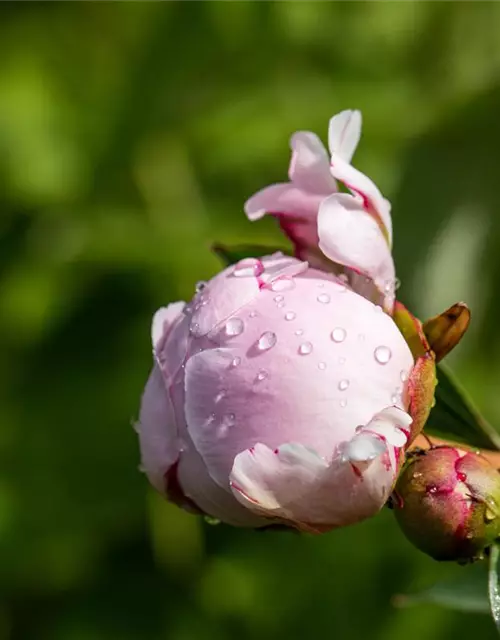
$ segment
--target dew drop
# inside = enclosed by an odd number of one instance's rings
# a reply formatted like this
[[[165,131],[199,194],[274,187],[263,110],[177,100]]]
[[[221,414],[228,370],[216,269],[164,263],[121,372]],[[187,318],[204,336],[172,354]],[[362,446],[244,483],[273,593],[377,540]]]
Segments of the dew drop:
[[[207,421],[207,426],[212,424],[214,423],[216,419],[216,415],[215,413],[211,413]]]
[[[296,317],[296,316],[295,312],[291,311],[290,311],[285,314],[285,320],[290,321],[294,320]]]
[[[391,403],[394,405],[398,404],[398,403],[400,400],[400,396],[395,394],[391,396]]]
[[[456,476],[458,481],[463,482],[464,482],[467,480],[467,476],[465,473],[461,472],[457,472]]]
[[[278,306],[276,307],[281,308],[285,306],[285,302],[281,302],[276,305]]]
[[[295,335],[299,336],[303,334],[305,332],[301,329],[299,329],[295,331]]]
[[[317,286],[319,287],[317,288],[322,288],[324,287],[324,283],[323,282],[319,282]]]
[[[218,403],[224,398],[226,394],[226,390],[225,389],[221,389],[221,390],[215,397],[215,402]]]
[[[341,399],[339,403],[340,407],[345,408],[347,405],[347,400],[345,399]]]
[[[338,384],[338,389],[342,391],[343,391],[347,390],[350,384],[349,380],[345,379],[342,379]]]
[[[196,337],[198,337],[200,333],[200,326],[198,323],[194,322],[193,321],[190,325],[189,329],[190,333]]]
[[[313,350],[313,346],[311,342],[304,342],[299,346],[298,353],[301,355],[306,355],[310,354]]]
[[[490,522],[494,520],[497,516],[492,510],[487,507],[484,515],[485,520]]]
[[[266,331],[261,336],[258,341],[257,345],[259,350],[264,351],[271,349],[275,345],[277,341],[277,337],[274,332]]]
[[[258,277],[264,272],[264,268],[263,264],[260,260],[253,258],[247,258],[238,262],[235,266],[233,270],[233,276],[238,277],[252,277],[250,276]]]
[[[257,316],[257,312],[256,311],[252,311],[249,313],[249,317],[251,318],[255,318]]]
[[[240,365],[241,361],[241,357],[237,356],[235,357],[234,357],[231,363],[231,367],[234,368]]]
[[[282,277],[275,280],[271,283],[271,290],[276,292],[279,291],[285,291],[293,289],[295,285],[293,278],[289,277]]]
[[[262,369],[258,372],[258,373],[256,377],[256,382],[261,382],[264,380],[268,377],[268,372]]]
[[[432,495],[438,493],[439,489],[436,485],[430,485],[426,488],[426,492]]]
[[[325,293],[323,293],[317,296],[317,301],[323,304],[327,304],[329,303],[331,299],[329,295]]]
[[[392,356],[391,350],[386,346],[379,346],[375,349],[374,354],[375,360],[380,364],[384,365],[388,363]]]
[[[205,281],[198,281],[195,286],[195,290],[197,294],[198,293],[202,292],[205,288],[207,284]]]
[[[401,370],[400,374],[400,378],[402,382],[405,382],[408,378],[408,374],[405,370]]]
[[[224,425],[229,427],[234,425],[235,423],[235,414],[233,413],[229,413],[224,415],[223,420]]]
[[[241,334],[244,330],[244,325],[243,321],[239,318],[230,318],[226,323],[225,327],[225,331],[227,335],[233,337]]]
[[[337,343],[340,343],[344,341],[346,337],[346,330],[340,327],[336,327],[331,333],[331,340]]]
[[[278,295],[274,297],[274,301],[277,303],[279,303],[283,301],[284,300],[284,296],[280,295]]]
[[[345,364],[346,360],[346,358],[344,357],[339,357],[338,362],[341,365]]]
[[[318,366],[318,369],[323,370],[325,370],[327,366],[325,362],[319,362],[317,366]]]

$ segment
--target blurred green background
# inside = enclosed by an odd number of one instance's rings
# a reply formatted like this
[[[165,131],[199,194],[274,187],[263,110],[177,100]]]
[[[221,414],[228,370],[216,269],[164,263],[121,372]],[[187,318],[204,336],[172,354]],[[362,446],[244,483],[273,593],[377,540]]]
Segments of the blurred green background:
[[[215,273],[219,265],[208,249],[212,241],[277,243],[281,238],[270,219],[251,226],[242,213],[243,200],[263,185],[284,179],[289,159],[288,137],[296,129],[311,129],[325,138],[329,116],[344,108],[362,108],[366,128],[355,164],[370,175],[392,201],[401,298],[425,317],[462,298],[471,304],[474,318],[470,334],[451,359],[464,382],[493,423],[500,424],[500,344],[498,333],[500,262],[499,170],[500,119],[500,3],[352,3],[278,2],[54,3],[0,3],[0,636],[1,640],[255,640],[313,637],[425,640],[496,637],[488,616],[458,613],[427,605],[402,609],[391,605],[394,594],[412,592],[442,576],[460,576],[463,568],[437,564],[415,550],[402,538],[388,511],[367,523],[317,538],[284,533],[259,533],[209,525],[166,504],[150,490],[138,467],[137,441],[131,425],[151,362],[150,319],[157,307],[192,295],[194,283]]]

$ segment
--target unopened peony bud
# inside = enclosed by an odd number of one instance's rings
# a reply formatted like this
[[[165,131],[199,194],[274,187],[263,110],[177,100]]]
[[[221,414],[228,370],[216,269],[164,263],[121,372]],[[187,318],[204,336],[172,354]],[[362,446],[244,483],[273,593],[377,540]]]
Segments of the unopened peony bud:
[[[484,552],[500,534],[500,473],[479,453],[465,451],[451,446],[440,446],[416,453],[411,456],[403,469],[396,485],[393,502],[398,523],[407,537],[416,547],[438,560],[450,560],[467,561],[481,558]]]

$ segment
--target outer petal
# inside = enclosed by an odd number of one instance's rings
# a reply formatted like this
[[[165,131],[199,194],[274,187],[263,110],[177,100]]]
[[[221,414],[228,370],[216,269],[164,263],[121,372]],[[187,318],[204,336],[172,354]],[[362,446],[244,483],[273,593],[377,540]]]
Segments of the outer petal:
[[[293,152],[289,169],[289,175],[290,181],[303,190],[308,192],[326,196],[337,190],[335,181],[330,173],[329,158],[327,153],[322,143],[315,133],[301,131],[303,132],[297,132],[291,137],[290,144]]]
[[[390,250],[376,221],[365,210],[358,199],[348,194],[336,194],[323,201],[318,214],[318,223],[319,245],[324,254],[333,261],[351,268],[371,278],[387,298],[387,306],[391,308],[394,299],[395,273],[394,265]]]
[[[266,526],[270,524],[269,519],[261,517],[250,511],[237,501],[230,491],[229,486],[225,489],[216,484],[209,475],[201,457],[195,449],[192,443],[188,443],[186,449],[182,452],[177,470],[179,483],[185,496],[191,500],[200,509],[205,513],[235,526],[255,527]]]
[[[139,419],[137,426],[142,458],[141,464],[151,483],[158,491],[164,494],[166,490],[165,475],[170,467],[176,462],[179,454],[179,443],[178,432],[172,403],[166,388],[160,368],[155,364],[147,383],[142,398]]]
[[[332,153],[331,162],[331,172],[334,177],[342,182],[353,192],[361,196],[364,208],[375,218],[380,225],[390,245],[392,244],[392,222],[390,212],[390,204],[382,195],[376,186],[369,178],[346,162],[338,153]]]
[[[337,154],[347,162],[350,162],[357,146],[361,135],[362,118],[360,110],[344,110],[330,119],[328,137],[330,153]]]
[[[260,443],[236,456],[231,476],[231,487],[238,500],[257,513],[276,517],[305,530],[318,532],[356,522],[374,514],[384,505],[391,491],[396,476],[395,447],[388,442],[392,439],[398,443],[406,443],[406,438],[399,427],[407,428],[412,420],[404,411],[391,407],[376,415],[365,429],[361,429],[351,440],[340,445],[330,463],[302,444],[290,443],[282,445],[274,451]],[[383,434],[378,434],[377,429],[383,430]]]
[[[189,327],[192,335],[198,337],[206,335],[216,328],[230,316],[249,303],[258,295],[261,289],[272,286],[274,281],[285,278],[291,277],[307,269],[307,264],[279,252],[261,259],[254,259],[255,269],[241,271],[236,264],[229,267],[212,279],[208,285],[195,298],[191,306]]]
[[[311,192],[301,187],[297,184],[292,182],[288,183],[282,183],[269,186],[259,191],[245,202],[244,209],[249,220],[254,221],[260,219],[267,213],[286,216],[294,216],[313,221],[315,220],[320,203],[324,198],[335,190],[334,188],[325,193],[321,193]]]

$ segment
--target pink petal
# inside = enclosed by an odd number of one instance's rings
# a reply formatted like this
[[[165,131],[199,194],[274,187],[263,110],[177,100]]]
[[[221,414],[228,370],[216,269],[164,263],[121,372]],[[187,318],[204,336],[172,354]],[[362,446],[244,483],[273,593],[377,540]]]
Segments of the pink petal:
[[[401,372],[408,376],[414,361],[407,345],[393,321],[387,314],[377,312],[371,303],[347,289],[334,277],[311,268],[286,282],[291,287],[279,292],[265,286],[249,304],[237,308],[225,323],[217,327],[205,338],[194,341],[192,354],[185,366],[185,411],[188,431],[197,451],[201,454],[211,476],[220,486],[225,487],[235,456],[260,441],[272,449],[284,442],[299,442],[325,456],[330,456],[338,443],[351,438],[357,425],[366,423],[376,413],[391,403],[401,385]],[[389,361],[377,360],[377,350],[382,344],[384,353],[390,350]],[[237,334],[226,332],[228,327],[238,326]],[[263,349],[258,345],[264,335]],[[234,326],[233,319],[242,321]]]
[[[373,215],[385,231],[390,245],[392,244],[392,222],[390,214],[390,203],[382,195],[374,183],[365,175],[353,167],[338,154],[332,152],[331,163],[331,172],[333,176],[343,183],[353,192],[357,194],[362,198],[364,208]]]
[[[314,451],[299,443],[287,443],[274,450],[260,443],[236,456],[230,478],[233,491],[238,500],[256,513],[282,519],[306,530],[323,530],[354,523],[373,515],[384,505],[391,491],[397,471],[393,446],[387,444],[386,438],[377,435],[369,422],[366,428],[361,430],[350,440],[341,444],[330,462],[322,458]],[[399,427],[407,428],[412,419],[404,412],[392,407],[377,414],[373,420],[379,428],[383,426],[386,432],[400,431]]]
[[[328,155],[322,143],[315,133],[302,131],[293,134],[290,141],[290,145],[293,152],[289,169],[289,177],[291,182],[301,189],[309,193],[326,196],[336,191],[336,184],[330,172],[330,165]]]
[[[278,252],[261,260],[254,258],[256,265],[261,265],[254,275],[239,277],[238,265],[232,265],[212,279],[201,293],[197,295],[190,306],[190,319],[189,323],[191,334],[197,337],[207,335],[225,321],[239,308],[250,303],[259,293],[261,289],[271,285],[273,281],[285,277],[290,277],[308,268],[306,263],[302,262]]]
[[[164,477],[169,468],[176,462],[179,454],[179,446],[178,431],[172,402],[166,389],[162,374],[159,368],[156,364],[151,373],[143,393],[137,429],[140,443],[142,460],[141,464],[151,483],[160,492],[165,494],[165,482]]]
[[[319,205],[326,195],[333,192],[332,188],[327,194],[321,193],[309,192],[293,183],[282,183],[269,186],[258,192],[247,201],[244,206],[245,212],[250,221],[254,221],[263,217],[266,213],[295,216],[315,221]]]
[[[347,162],[350,162],[360,139],[362,121],[361,112],[357,110],[344,110],[330,119],[328,137],[330,153],[337,154]]]
[[[318,214],[318,223],[319,245],[323,253],[332,261],[353,269],[372,279],[385,297],[387,306],[392,307],[394,296],[395,270],[391,252],[377,222],[371,215],[367,213],[358,199],[348,194],[336,194],[323,201]]]

